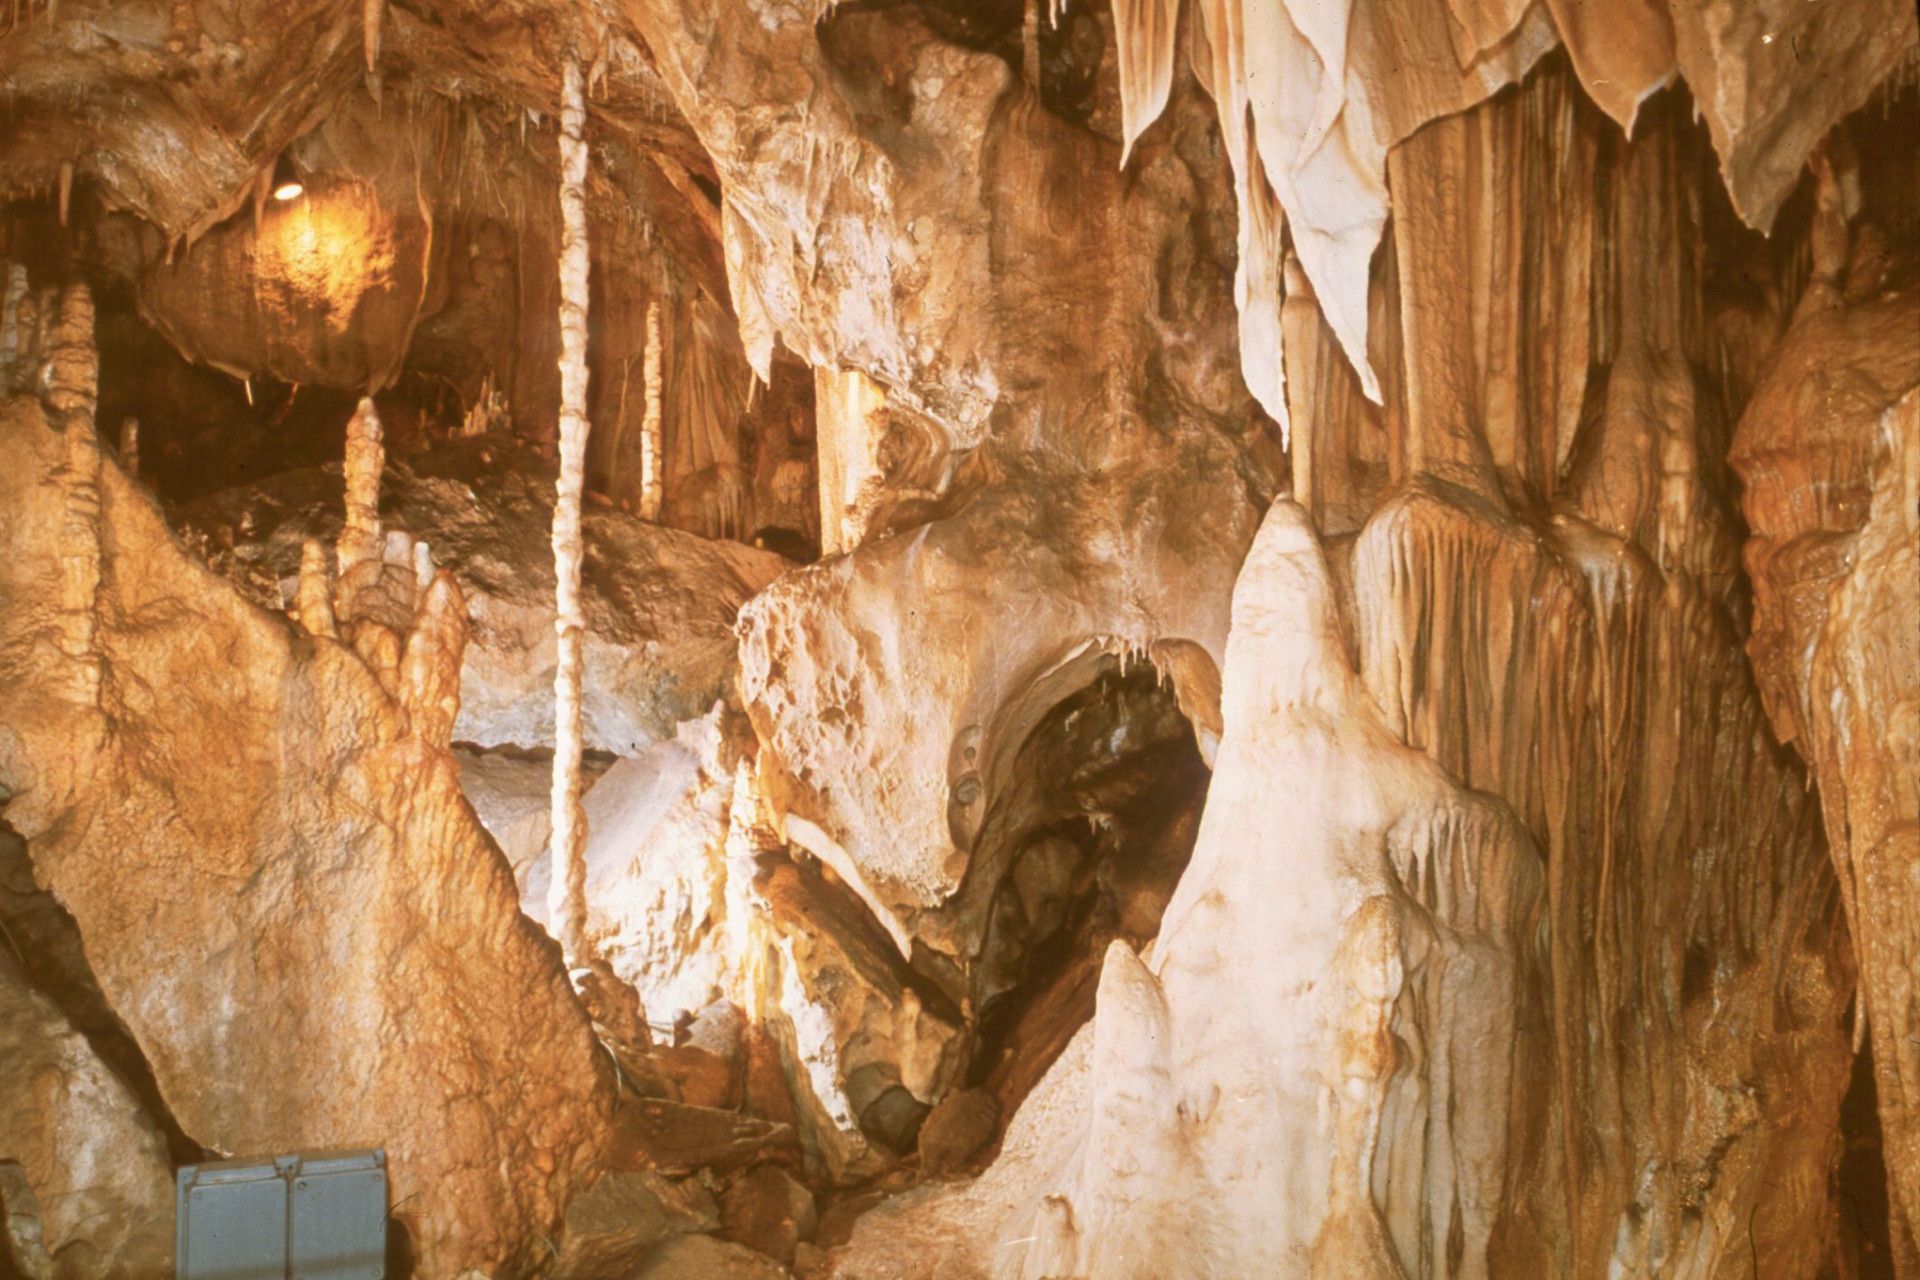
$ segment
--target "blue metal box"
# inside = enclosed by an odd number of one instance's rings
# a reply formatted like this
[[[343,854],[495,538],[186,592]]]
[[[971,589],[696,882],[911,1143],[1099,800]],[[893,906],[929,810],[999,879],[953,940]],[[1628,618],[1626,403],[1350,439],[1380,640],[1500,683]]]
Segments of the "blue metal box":
[[[262,1160],[232,1160],[182,1167],[177,1174],[176,1273],[178,1280],[382,1280],[385,1268],[388,1193],[385,1152],[379,1150],[291,1154]]]

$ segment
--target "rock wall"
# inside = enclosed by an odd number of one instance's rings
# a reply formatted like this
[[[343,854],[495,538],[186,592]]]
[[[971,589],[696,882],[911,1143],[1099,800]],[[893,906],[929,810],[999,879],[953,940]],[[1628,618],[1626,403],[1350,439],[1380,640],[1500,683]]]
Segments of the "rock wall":
[[[1752,531],[1744,553],[1754,586],[1754,623],[1747,647],[1776,733],[1805,757],[1818,784],[1825,825],[1860,966],[1855,1038],[1870,1037],[1894,1213],[1890,1236],[1900,1275],[1920,1274],[1920,885],[1920,684],[1920,343],[1920,301],[1912,258],[1889,258],[1874,234],[1860,234],[1851,253],[1839,193],[1831,181],[1822,187],[1830,236],[1814,260],[1814,278],[1738,426],[1731,456],[1745,484],[1742,506]]]

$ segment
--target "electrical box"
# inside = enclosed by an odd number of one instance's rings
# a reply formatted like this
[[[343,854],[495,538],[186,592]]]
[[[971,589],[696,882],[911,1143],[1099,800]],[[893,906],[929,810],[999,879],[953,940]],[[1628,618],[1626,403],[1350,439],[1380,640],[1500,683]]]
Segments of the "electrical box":
[[[262,1160],[232,1160],[182,1167],[177,1174],[176,1280],[384,1280],[388,1195],[385,1152],[378,1150],[296,1153]]]

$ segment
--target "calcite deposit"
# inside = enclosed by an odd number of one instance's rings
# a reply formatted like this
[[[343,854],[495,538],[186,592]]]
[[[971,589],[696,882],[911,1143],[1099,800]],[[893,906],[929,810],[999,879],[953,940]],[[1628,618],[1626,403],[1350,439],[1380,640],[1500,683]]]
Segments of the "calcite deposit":
[[[171,1276],[177,1170],[210,1159],[368,1146],[386,1152],[385,1275],[430,1280],[663,1280],[1920,1279],[1920,119],[1920,23],[1899,0],[877,0],[522,0],[481,8],[442,0],[21,0],[0,12],[0,1125],[0,1277]]]

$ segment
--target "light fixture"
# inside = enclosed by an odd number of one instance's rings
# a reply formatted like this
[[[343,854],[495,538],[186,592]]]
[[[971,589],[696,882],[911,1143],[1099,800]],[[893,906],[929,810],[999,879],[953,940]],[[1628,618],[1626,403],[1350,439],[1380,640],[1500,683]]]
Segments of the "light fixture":
[[[275,200],[283,202],[293,200],[304,193],[304,185],[294,168],[289,155],[283,152],[276,164],[273,175],[271,193]]]

